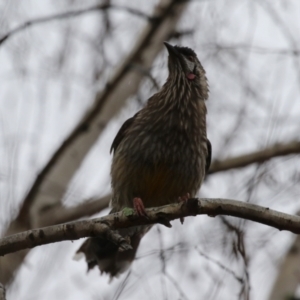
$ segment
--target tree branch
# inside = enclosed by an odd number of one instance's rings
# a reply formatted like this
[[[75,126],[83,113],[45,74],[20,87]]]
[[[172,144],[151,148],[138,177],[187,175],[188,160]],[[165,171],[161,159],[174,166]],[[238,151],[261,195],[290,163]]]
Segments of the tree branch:
[[[148,218],[139,217],[134,213],[133,209],[126,208],[120,212],[103,217],[57,225],[27,231],[6,237],[0,240],[0,256],[21,250],[51,243],[67,240],[76,240],[84,237],[105,236],[124,248],[129,246],[122,237],[112,230],[134,226],[158,223],[171,227],[170,221],[182,217],[201,215],[205,214],[209,216],[224,215],[232,216],[254,221],[282,230],[290,231],[296,234],[300,234],[300,217],[283,213],[264,207],[252,204],[234,200],[222,199],[211,199],[204,198],[200,199],[190,199],[185,203],[179,203],[147,209]]]
[[[71,207],[67,207],[59,205],[42,212],[41,215],[41,220],[39,223],[41,227],[45,226],[49,226],[57,224],[60,224],[73,221],[81,218],[91,216],[99,212],[108,207],[110,199],[111,199],[111,195],[108,195],[101,198],[95,200],[85,201],[77,206]]]
[[[50,22],[55,20],[59,20],[76,17],[92,12],[101,10],[104,11],[110,9],[122,10],[129,13],[145,19],[151,21],[156,19],[148,15],[143,12],[133,8],[121,6],[114,5],[109,3],[105,3],[105,4],[93,6],[78,10],[68,11],[63,13],[50,15],[48,16],[33,19],[25,22],[17,26],[5,34],[0,38],[0,45],[17,33],[22,31],[28,28],[36,25],[45,23]]]
[[[209,174],[212,174],[217,172],[226,171],[231,169],[244,167],[254,163],[261,163],[270,159],[280,156],[284,156],[294,154],[300,154],[300,141],[294,141],[289,143],[283,144],[276,144],[262,150],[239,156],[231,158],[226,159],[221,161],[214,161],[210,167]]]

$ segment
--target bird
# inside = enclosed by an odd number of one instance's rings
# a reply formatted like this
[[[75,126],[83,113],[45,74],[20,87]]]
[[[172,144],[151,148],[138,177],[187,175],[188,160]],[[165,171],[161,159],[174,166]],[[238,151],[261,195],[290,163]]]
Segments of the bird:
[[[196,54],[191,48],[172,45],[164,41],[168,54],[168,66],[169,74],[165,83],[159,91],[149,98],[145,106],[123,124],[114,139],[110,150],[113,154],[111,169],[111,178],[112,196],[110,204],[112,208],[111,213],[119,212],[126,207],[133,208],[139,216],[147,217],[146,208],[161,206],[186,200],[196,195],[210,167],[212,152],[211,144],[207,137],[206,115],[207,111],[205,102],[208,98],[209,89],[205,71]],[[152,225],[144,225],[118,230],[119,234],[128,240],[132,249],[124,251],[119,251],[118,246],[102,237],[94,237],[87,239],[77,251],[77,255],[84,254],[88,265],[88,270],[98,265],[101,273],[106,273],[112,278],[117,277],[128,269],[133,261],[141,239],[150,229]]]

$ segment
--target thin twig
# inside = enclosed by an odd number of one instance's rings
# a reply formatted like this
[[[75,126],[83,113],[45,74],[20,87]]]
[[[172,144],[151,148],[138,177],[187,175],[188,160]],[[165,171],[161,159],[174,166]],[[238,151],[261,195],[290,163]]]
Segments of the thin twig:
[[[226,272],[234,277],[239,283],[243,284],[244,280],[230,269],[224,265],[220,262],[212,258],[203,252],[196,246],[195,248],[198,253],[205,258],[211,262],[212,262],[220,268]]]
[[[53,14],[48,16],[36,18],[25,22],[17,26],[5,34],[0,38],[0,45],[6,41],[15,34],[35,25],[41,24],[49,22],[56,20],[61,20],[63,19],[76,17],[92,12],[101,10],[103,11],[109,9],[123,10],[124,11],[137,16],[151,21],[155,18],[148,15],[143,12],[133,8],[123,6],[119,6],[106,3],[107,4],[97,5],[78,10],[68,11],[63,13],[57,14]]]
[[[188,300],[188,298],[181,288],[180,287],[178,283],[179,282],[176,282],[172,276],[171,276],[167,271],[165,275],[173,285],[174,287],[178,292],[181,298],[179,299],[183,299]]]
[[[222,222],[226,227],[229,232],[233,232],[235,234],[236,238],[236,243],[234,243],[234,250],[235,254],[240,256],[242,260],[244,265],[244,280],[243,280],[239,294],[239,299],[248,300],[249,300],[250,296],[250,280],[248,267],[249,263],[249,259],[246,253],[245,241],[244,237],[245,237],[244,231],[231,223],[224,217],[222,216],[221,218]]]

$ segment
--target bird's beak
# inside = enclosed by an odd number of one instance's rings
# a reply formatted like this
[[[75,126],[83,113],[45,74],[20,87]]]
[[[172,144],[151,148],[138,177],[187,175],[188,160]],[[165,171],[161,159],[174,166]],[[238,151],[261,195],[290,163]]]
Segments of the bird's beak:
[[[168,51],[170,56],[179,57],[179,53],[178,52],[173,46],[166,42],[164,42],[164,44],[166,47]]]
[[[182,70],[186,75],[189,80],[193,80],[196,76],[194,73],[195,65],[195,63],[186,59],[183,55],[181,55],[179,51],[173,46],[166,42],[164,42],[164,44],[166,47],[169,53],[169,59],[170,59],[174,62],[175,62],[181,66]]]

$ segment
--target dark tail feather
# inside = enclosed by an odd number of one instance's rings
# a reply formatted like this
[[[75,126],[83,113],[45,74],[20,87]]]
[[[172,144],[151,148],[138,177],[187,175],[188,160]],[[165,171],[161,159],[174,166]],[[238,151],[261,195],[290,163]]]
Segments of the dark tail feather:
[[[118,246],[109,240],[99,237],[90,238],[85,241],[77,251],[75,256],[82,256],[79,254],[84,253],[88,268],[88,271],[98,265],[101,273],[105,273],[109,274],[111,278],[116,277],[120,274],[126,271],[130,266],[135,257],[140,241],[145,234],[150,230],[151,226],[139,226],[126,229],[119,230],[119,233],[124,237],[129,240],[132,247],[132,249],[124,251],[120,250]]]

